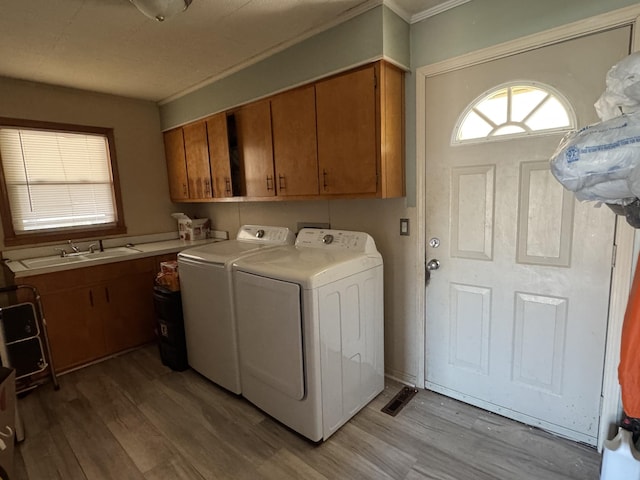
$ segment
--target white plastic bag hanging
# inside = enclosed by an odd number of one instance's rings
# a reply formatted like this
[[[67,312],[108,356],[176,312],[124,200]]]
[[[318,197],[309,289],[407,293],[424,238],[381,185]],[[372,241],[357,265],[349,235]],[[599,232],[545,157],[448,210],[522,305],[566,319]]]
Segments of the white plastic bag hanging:
[[[575,193],[578,199],[625,205],[631,202],[640,195],[640,112],[636,114],[624,115],[589,126],[568,134],[564,137],[551,158],[551,172],[564,187]]]
[[[640,110],[640,52],[629,55],[612,67],[608,72],[606,78],[606,89],[594,105],[600,119],[604,121],[624,114],[636,112]]]

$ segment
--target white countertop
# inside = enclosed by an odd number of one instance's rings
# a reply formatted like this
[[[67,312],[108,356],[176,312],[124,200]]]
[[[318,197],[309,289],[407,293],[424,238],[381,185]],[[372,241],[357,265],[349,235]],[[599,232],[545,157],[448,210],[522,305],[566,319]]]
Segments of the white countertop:
[[[5,257],[4,262],[13,273],[16,278],[87,267],[148,257],[178,252],[196,246],[214,242],[224,241],[224,238],[210,238],[203,240],[188,241],[177,238],[171,239],[140,243],[135,243],[131,249],[131,253],[121,254],[113,257],[95,258],[48,266],[35,268],[29,268],[21,261],[34,258],[50,258],[54,259],[60,256],[55,255],[47,256],[43,256],[25,257],[24,254],[16,251],[2,252]],[[104,250],[108,252],[109,248],[118,248],[106,246]],[[119,250],[123,250],[120,246]],[[53,250],[49,247],[49,251]]]

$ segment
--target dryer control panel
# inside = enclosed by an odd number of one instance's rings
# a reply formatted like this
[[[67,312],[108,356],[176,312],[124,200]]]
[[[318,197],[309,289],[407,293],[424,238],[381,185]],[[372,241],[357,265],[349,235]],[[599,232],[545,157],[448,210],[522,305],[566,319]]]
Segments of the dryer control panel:
[[[369,253],[377,252],[374,240],[371,236],[364,232],[306,228],[301,230],[298,234],[295,245],[301,247],[322,248],[348,250],[352,252]]]

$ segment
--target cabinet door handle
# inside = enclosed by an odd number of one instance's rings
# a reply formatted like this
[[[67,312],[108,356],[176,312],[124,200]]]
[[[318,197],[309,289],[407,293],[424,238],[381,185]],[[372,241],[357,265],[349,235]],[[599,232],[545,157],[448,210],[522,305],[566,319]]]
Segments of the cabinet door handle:
[[[230,196],[232,192],[231,189],[231,182],[229,177],[225,177],[225,189],[226,193]]]
[[[105,294],[107,303],[110,303],[110,296],[108,287],[105,287]]]
[[[282,190],[286,189],[286,185],[285,176],[279,174],[278,176],[279,184],[279,189]]]
[[[266,179],[267,191],[269,191],[273,189],[273,179],[271,176],[267,176]]]
[[[212,191],[211,184],[211,180],[209,179],[205,179],[205,193],[206,195],[211,197],[213,196]]]
[[[89,290],[89,294],[90,306],[92,307],[94,306],[92,290]]]
[[[185,197],[188,195],[188,191],[187,184],[185,183],[183,183],[183,193]]]
[[[328,185],[327,182],[327,174],[328,176],[326,169],[323,169],[323,189],[326,190]]]

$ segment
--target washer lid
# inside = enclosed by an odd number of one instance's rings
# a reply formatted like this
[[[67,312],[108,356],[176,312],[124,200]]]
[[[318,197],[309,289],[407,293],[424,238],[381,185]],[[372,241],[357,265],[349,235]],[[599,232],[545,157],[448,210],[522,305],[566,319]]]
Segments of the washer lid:
[[[224,264],[240,257],[247,252],[256,251],[265,246],[264,244],[253,243],[235,240],[229,240],[221,242],[209,244],[188,249],[178,253],[178,259],[186,259],[206,263]]]
[[[251,225],[244,225],[239,229],[236,240],[232,240],[208,244],[185,250],[178,254],[178,259],[187,259],[207,263],[224,264],[233,261],[247,253],[260,250],[261,248],[280,245],[293,245],[295,238],[293,234],[287,227],[282,227]]]
[[[312,289],[351,275],[382,265],[382,258],[378,252],[364,253],[329,248],[325,249],[294,246],[283,246],[257,252],[237,260],[233,264],[234,270],[257,274],[262,276],[300,284],[305,289]]]

